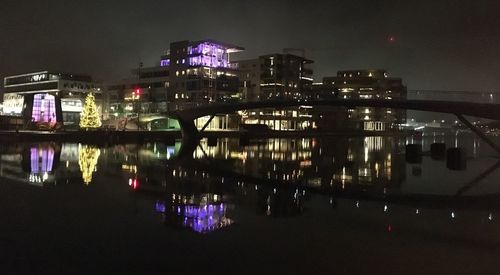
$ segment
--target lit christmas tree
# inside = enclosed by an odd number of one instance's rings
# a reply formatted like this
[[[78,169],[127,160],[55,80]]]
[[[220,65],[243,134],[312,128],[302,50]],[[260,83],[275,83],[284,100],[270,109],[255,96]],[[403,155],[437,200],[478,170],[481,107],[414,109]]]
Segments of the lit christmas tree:
[[[91,93],[89,93],[86,98],[83,110],[80,116],[80,128],[98,128],[102,125],[97,108],[94,95]]]

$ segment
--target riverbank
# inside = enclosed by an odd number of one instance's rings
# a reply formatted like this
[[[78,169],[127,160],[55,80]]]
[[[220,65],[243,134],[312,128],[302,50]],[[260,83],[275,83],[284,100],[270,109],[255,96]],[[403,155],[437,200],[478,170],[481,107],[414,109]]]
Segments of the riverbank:
[[[175,141],[175,139],[181,139],[182,135],[181,131],[113,131],[105,130],[83,131],[8,131],[4,130],[0,132],[0,141],[5,142],[61,141],[81,142],[102,143],[144,142],[145,141]],[[295,138],[325,136],[405,136],[414,133],[413,131],[382,131],[378,132],[354,130],[343,130],[341,131],[257,131],[253,132],[245,131],[206,131],[201,133],[201,137],[212,138],[222,138],[226,137],[237,138],[257,139],[266,138]]]

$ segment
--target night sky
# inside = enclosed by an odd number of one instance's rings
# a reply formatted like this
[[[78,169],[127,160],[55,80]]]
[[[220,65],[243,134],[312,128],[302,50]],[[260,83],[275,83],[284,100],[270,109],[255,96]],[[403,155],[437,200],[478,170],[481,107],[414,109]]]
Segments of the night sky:
[[[38,1],[2,0],[0,11],[0,76],[48,69],[90,74],[100,81],[127,77],[132,67],[142,60],[146,66],[154,64],[172,41],[211,38],[243,46],[247,50],[235,57],[241,59],[280,51],[284,48],[305,48],[308,57],[314,60],[315,80],[320,81],[322,76],[334,75],[338,69],[386,68],[392,76],[401,76],[410,90],[417,89],[500,91],[500,1],[492,0],[459,1],[455,0],[388,1],[378,0],[322,1],[220,0],[160,1],[136,0],[106,1],[102,0],[72,1],[52,0]]]

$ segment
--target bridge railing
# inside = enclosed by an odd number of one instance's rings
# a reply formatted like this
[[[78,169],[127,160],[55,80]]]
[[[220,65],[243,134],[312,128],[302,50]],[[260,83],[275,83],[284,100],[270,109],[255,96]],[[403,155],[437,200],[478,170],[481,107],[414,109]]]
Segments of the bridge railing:
[[[412,100],[428,100],[451,101],[470,102],[475,103],[479,103],[500,104],[500,93],[491,92],[469,91],[452,91],[430,90],[409,90],[407,93],[407,99]]]
[[[407,99],[412,100],[427,100],[450,101],[455,101],[477,103],[500,104],[500,93],[475,91],[454,91],[432,90],[409,90],[407,93]],[[408,110],[407,115],[408,121],[429,122],[444,124],[454,124],[458,122],[457,118],[453,114],[433,113]]]

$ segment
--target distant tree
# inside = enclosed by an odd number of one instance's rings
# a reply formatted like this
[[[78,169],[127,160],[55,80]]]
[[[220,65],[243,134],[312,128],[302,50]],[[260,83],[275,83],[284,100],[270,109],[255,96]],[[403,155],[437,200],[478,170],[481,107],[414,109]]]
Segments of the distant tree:
[[[86,97],[84,107],[80,117],[80,125],[79,123],[80,128],[86,128],[84,129],[93,128],[98,128],[102,125],[100,117],[97,108],[94,95],[90,92]]]

